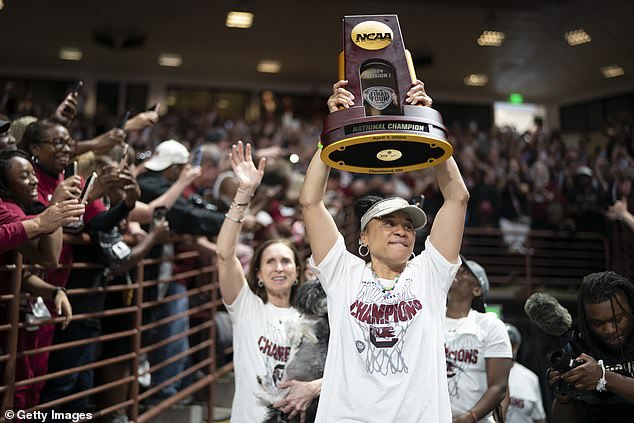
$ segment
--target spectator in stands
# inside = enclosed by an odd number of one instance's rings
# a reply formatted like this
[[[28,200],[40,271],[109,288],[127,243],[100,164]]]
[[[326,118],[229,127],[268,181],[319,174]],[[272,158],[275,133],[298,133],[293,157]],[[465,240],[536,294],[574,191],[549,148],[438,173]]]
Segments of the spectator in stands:
[[[189,152],[184,145],[174,140],[167,140],[158,145],[155,151],[155,155],[142,165],[148,170],[141,174],[138,179],[142,190],[142,201],[149,203],[169,190],[172,184],[177,181],[181,171],[190,161]],[[171,230],[178,233],[211,236],[216,235],[223,219],[222,214],[214,211],[215,207],[205,202],[197,203],[180,196],[173,204],[167,215]],[[189,307],[189,298],[185,295],[173,300],[159,305],[150,310],[151,317],[146,317],[152,321],[158,320],[186,312]],[[189,316],[181,316],[180,318],[172,320],[150,332],[149,337],[157,342],[185,332],[189,329]],[[184,352],[189,348],[188,337],[181,337],[170,344],[157,348],[150,353],[149,358],[152,365],[158,364],[177,354]],[[161,368],[152,374],[152,384],[157,385],[182,372],[189,358],[185,357]],[[152,295],[158,298],[184,294],[187,290],[187,280],[170,280],[159,286],[158,293]],[[172,396],[189,382],[183,380],[171,384],[161,389],[151,401]],[[171,278],[173,271],[173,264],[166,263],[153,277],[161,279]],[[173,244],[164,244],[163,255],[173,255],[174,249]],[[152,253],[160,255],[160,250]]]
[[[10,133],[11,122],[3,120],[0,120],[0,151],[7,150],[13,150],[17,148],[16,141],[15,137]]]
[[[285,322],[295,322],[299,317],[299,313],[293,306],[297,290],[303,281],[303,263],[291,243],[283,240],[270,240],[261,244],[256,251],[252,260],[248,277],[246,277],[236,253],[236,249],[244,218],[252,198],[264,175],[265,159],[260,159],[257,169],[253,163],[250,144],[243,148],[242,141],[232,147],[232,167],[239,186],[218,236],[218,263],[220,288],[223,300],[232,319],[234,335],[235,390],[231,421],[236,422],[263,422],[268,405],[256,400],[261,388],[256,379],[270,380],[279,388],[291,388],[283,405],[275,404],[291,418],[304,412],[312,400],[320,394],[321,380],[309,382],[291,381],[280,383],[281,377],[276,377],[276,369],[283,368],[289,357],[290,341]]]
[[[510,398],[507,411],[505,418],[505,423],[546,423],[546,417],[542,403],[542,398],[538,376],[533,372],[516,361],[515,360],[522,341],[521,335],[518,329],[514,325],[507,323],[506,328],[510,340],[514,358],[513,365],[510,371],[508,382],[508,389]]]
[[[634,216],[627,208],[627,204],[625,200],[617,200],[613,205],[609,207],[608,212],[608,218],[614,219],[622,221],[634,232]]]
[[[39,226],[42,234],[38,239],[16,246],[31,262],[54,266],[58,261],[62,244],[61,224],[77,221],[79,215],[84,212],[84,206],[77,204],[77,200],[71,200],[53,205],[34,219],[27,218],[26,211],[31,211],[38,198],[38,181],[27,155],[20,150],[5,150],[0,155],[0,197],[3,201],[1,205],[2,209],[23,222],[27,237],[29,236],[28,229],[31,224]],[[26,271],[22,276],[23,290],[45,298],[49,308],[66,317],[63,328],[67,326],[72,316],[71,308],[63,288],[46,282],[38,275]],[[36,376],[41,370],[42,361],[39,355],[21,356],[16,362],[16,380],[24,380]],[[14,396],[14,406],[26,408],[38,404],[40,385],[15,387]],[[37,348],[41,335],[37,325],[34,332],[32,328],[20,330],[18,338],[18,350],[23,351]],[[53,327],[51,324],[42,327]]]
[[[549,383],[555,390],[556,397],[552,404],[552,414],[558,423],[616,423],[634,421],[634,284],[626,278],[612,271],[605,271],[591,274],[584,277],[577,295],[577,302],[580,334],[583,344],[576,343],[572,345],[573,357],[581,363],[563,374],[553,369],[548,370]],[[565,391],[559,389],[561,380],[568,387]]]
[[[501,188],[500,205],[500,229],[502,230],[504,240],[508,247],[510,252],[524,254],[526,251],[525,242],[527,235],[530,230],[530,212],[528,206],[528,197],[530,188],[518,160],[514,158],[510,158],[505,175],[499,183]]]
[[[368,263],[348,252],[343,238],[323,202],[329,169],[322,161],[317,149],[309,166],[300,196],[300,202],[317,273],[327,295],[331,335],[324,376],[324,395],[320,399],[316,422],[330,422],[348,420],[362,420],[371,412],[373,421],[406,422],[434,421],[450,422],[451,410],[447,391],[443,347],[444,310],[447,292],[458,267],[460,246],[469,195],[454,159],[450,158],[433,169],[444,200],[425,245],[425,251],[412,259],[416,231],[426,224],[425,212],[400,197],[384,199],[373,197],[358,203],[356,213],[360,220],[359,254],[371,257]],[[348,81],[340,81],[333,85],[333,94],[327,102],[331,114],[341,106],[347,108],[355,106],[354,96],[344,88]],[[407,104],[431,106],[432,101],[425,92],[422,82],[417,81],[407,93]]]
[[[168,190],[173,183],[177,180],[181,170],[190,161],[188,149],[182,144],[174,140],[167,140],[157,146],[153,157],[142,165],[148,170],[139,176],[138,181],[142,191],[141,200],[147,204]],[[217,234],[223,221],[223,215],[202,204],[198,205],[183,198],[178,198],[166,216],[172,231],[180,233],[195,234],[212,236]]]
[[[51,120],[42,120],[30,124],[24,132],[20,147],[28,153],[32,158],[38,182],[38,202],[45,206],[69,199],[77,199],[81,193],[82,182],[79,176],[75,175],[65,179],[63,170],[70,162],[72,146],[74,142],[70,137],[68,131],[61,123]],[[123,202],[107,210],[100,200],[93,200],[89,197],[83,220],[85,224],[95,228],[106,229],[115,225],[128,213],[129,209]],[[63,288],[67,285],[70,272],[68,267],[48,271],[45,278],[48,282]],[[37,342],[39,347],[45,347],[52,344],[54,329],[53,325],[41,325],[37,333]],[[34,376],[40,376],[46,373],[49,353],[43,352],[32,356]],[[72,246],[64,241],[59,260],[60,264],[70,266],[73,261]],[[45,383],[41,382],[24,388],[31,394],[31,398],[35,403],[22,407],[26,408],[39,402],[39,395]]]
[[[163,220],[155,222],[149,234],[136,245],[130,247],[123,239],[125,220],[108,229],[92,228],[88,222],[92,245],[78,245],[74,252],[74,258],[81,262],[102,263],[105,268],[72,270],[68,288],[98,288],[113,285],[127,285],[132,283],[129,273],[149,252],[154,245],[168,241],[168,224]],[[140,190],[129,170],[119,168],[118,164],[106,158],[101,158],[96,169],[103,179],[112,178],[113,182],[106,185],[103,198],[107,204],[119,204],[123,202],[131,209],[140,195]],[[105,318],[102,325],[98,318],[90,318],[72,323],[66,332],[56,332],[54,342],[58,344],[97,337],[103,333],[108,334],[132,327],[134,315],[125,314]],[[93,369],[87,369],[47,381],[42,395],[42,402],[48,402],[92,388],[94,384]],[[71,298],[74,309],[77,313],[92,313],[104,310],[106,302],[109,308],[129,307],[133,301],[128,290],[107,293],[92,293],[85,295],[76,295]],[[55,372],[92,363],[99,356],[99,345],[94,343],[52,352],[49,361],[49,372]],[[102,347],[103,355],[107,358],[131,352],[130,337],[105,342]],[[130,362],[126,361],[103,367],[100,372],[108,382],[127,377],[130,371]],[[105,407],[128,399],[128,384],[102,393],[98,396]],[[86,412],[88,408],[88,396],[57,406],[56,410],[67,412]],[[126,421],[125,412],[121,408],[112,419],[118,422]]]
[[[512,349],[503,322],[491,313],[485,313],[485,300],[489,290],[489,281],[485,271],[479,264],[462,257],[462,264],[452,284],[447,297],[445,344],[448,384],[454,423],[463,423],[482,422],[493,423],[493,412],[502,413],[498,408],[506,393],[509,374],[512,364]]]

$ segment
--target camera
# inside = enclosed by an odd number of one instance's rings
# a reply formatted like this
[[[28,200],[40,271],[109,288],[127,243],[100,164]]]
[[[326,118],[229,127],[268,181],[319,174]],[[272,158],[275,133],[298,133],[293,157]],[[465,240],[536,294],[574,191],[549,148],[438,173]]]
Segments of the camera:
[[[564,347],[551,353],[548,357],[551,368],[561,373],[565,373],[583,364],[584,361],[574,359],[580,354],[577,354],[569,342]],[[568,395],[577,401],[582,401],[588,404],[597,404],[603,402],[598,393],[586,390],[576,389],[561,378],[553,387],[555,394],[560,395]]]
[[[578,355],[574,353],[570,344],[566,344],[564,348],[555,351],[550,354],[549,357],[550,366],[555,370],[559,371],[560,373],[564,373],[584,363],[583,361],[574,359]]]

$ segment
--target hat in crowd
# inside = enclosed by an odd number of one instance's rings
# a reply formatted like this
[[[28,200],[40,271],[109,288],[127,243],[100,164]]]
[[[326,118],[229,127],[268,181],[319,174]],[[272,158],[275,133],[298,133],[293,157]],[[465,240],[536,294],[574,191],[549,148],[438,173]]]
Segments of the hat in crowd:
[[[482,266],[476,262],[471,260],[467,260],[464,256],[461,255],[462,265],[466,267],[469,272],[475,277],[483,291],[482,300],[486,298],[488,294],[490,286],[488,278],[486,272]]]
[[[425,226],[427,222],[426,216],[423,210],[417,206],[409,204],[407,201],[399,197],[393,197],[378,201],[369,208],[364,214],[361,219],[361,231],[363,231],[371,219],[384,216],[398,211],[402,211],[408,214],[411,220],[415,230],[419,230]]]
[[[10,130],[11,123],[10,121],[0,120],[0,134],[5,133]]]
[[[586,176],[591,177],[593,176],[593,172],[591,168],[587,166],[579,166],[576,171],[576,175],[581,176]]]
[[[177,141],[171,139],[162,142],[155,148],[154,155],[143,164],[145,168],[152,171],[162,171],[175,164],[187,164],[189,161],[189,152],[184,145]]]
[[[517,327],[512,324],[508,323],[504,323],[511,343],[517,345],[521,344],[522,338],[521,334]]]

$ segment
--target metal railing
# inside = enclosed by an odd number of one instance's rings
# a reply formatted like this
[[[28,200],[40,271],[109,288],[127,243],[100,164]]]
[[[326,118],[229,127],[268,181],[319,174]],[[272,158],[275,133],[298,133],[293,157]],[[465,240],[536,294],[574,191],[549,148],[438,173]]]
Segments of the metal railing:
[[[6,311],[7,321],[0,323],[0,330],[4,338],[4,353],[0,355],[0,362],[4,367],[0,392],[3,397],[0,422],[5,421],[5,411],[13,409],[15,388],[49,381],[81,371],[96,370],[117,363],[128,363],[132,372],[126,377],[101,384],[65,397],[39,404],[24,411],[51,410],[78,399],[88,397],[95,399],[109,389],[121,389],[128,384],[130,394],[125,401],[90,410],[93,419],[125,407],[130,421],[142,423],[148,421],[178,402],[206,388],[207,421],[213,421],[213,386],[215,380],[232,369],[232,363],[216,369],[216,328],[214,322],[215,311],[222,303],[219,294],[216,267],[211,264],[173,274],[168,280],[144,280],[143,275],[147,266],[155,266],[166,260],[176,264],[182,260],[199,257],[197,251],[189,251],[169,257],[141,260],[135,271],[135,283],[124,285],[107,285],[103,287],[69,289],[67,293],[70,300],[77,295],[100,295],[134,289],[136,301],[130,305],[114,309],[98,310],[74,315],[71,323],[87,319],[99,319],[119,315],[129,315],[133,324],[129,327],[123,327],[116,332],[28,350],[19,350],[18,338],[25,327],[20,310],[22,272],[35,266],[23,265],[21,255],[15,252],[11,265],[0,266],[0,278],[5,286],[11,287],[10,293],[0,296]],[[67,349],[117,339],[128,339],[132,344],[131,351],[122,354],[24,380],[16,380],[16,362],[21,358],[47,352],[63,352]],[[139,358],[171,342],[197,334],[202,335],[203,341],[190,345],[188,349],[142,371],[139,365]],[[190,318],[190,329],[154,343],[145,342],[147,332],[169,322],[202,313],[206,317],[196,322]],[[193,364],[183,371],[155,386],[143,388],[138,380],[147,373],[151,374],[173,363],[190,356]],[[148,310],[186,297],[191,298],[195,296],[201,296],[197,304],[178,314],[168,316],[156,321],[147,321]],[[166,282],[181,280],[185,278],[196,278],[198,283],[184,292],[162,298],[144,298],[150,288]],[[164,387],[195,375],[198,379],[174,395],[147,406],[143,403]],[[96,267],[94,263],[74,263],[71,268],[83,268]],[[64,317],[56,317],[40,324],[62,323]],[[193,360],[196,353],[198,361]]]

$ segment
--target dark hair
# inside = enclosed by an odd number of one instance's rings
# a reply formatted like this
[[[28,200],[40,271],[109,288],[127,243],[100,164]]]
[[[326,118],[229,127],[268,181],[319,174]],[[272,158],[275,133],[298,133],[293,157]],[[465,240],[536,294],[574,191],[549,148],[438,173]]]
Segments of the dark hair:
[[[30,162],[30,158],[28,154],[21,150],[6,150],[1,152],[0,153],[0,198],[5,199],[15,200],[15,196],[13,192],[9,189],[8,185],[7,176],[7,172],[11,165],[11,159],[15,157],[20,157]]]
[[[50,119],[39,120],[28,125],[25,130],[19,145],[19,148],[23,150],[28,154],[32,156],[33,154],[31,148],[34,145],[39,145],[46,137],[48,131],[57,126],[61,126],[66,127],[60,119],[49,118]]]
[[[363,216],[367,211],[369,209],[376,203],[384,199],[385,198],[375,195],[367,195],[360,198],[355,202],[354,208],[354,212],[356,217],[360,221]]]
[[[248,284],[251,290],[262,299],[264,303],[268,303],[268,297],[265,288],[258,285],[257,273],[261,267],[261,262],[263,253],[266,248],[274,244],[281,244],[290,248],[293,253],[294,260],[298,275],[298,284],[292,286],[291,291],[290,304],[294,305],[296,301],[297,292],[299,288],[303,283],[304,279],[304,260],[302,260],[297,250],[290,240],[280,238],[268,240],[262,243],[257,247],[251,260],[247,280]]]
[[[578,295],[578,312],[580,319],[580,328],[581,336],[587,340],[590,347],[595,350],[591,352],[595,354],[605,351],[605,347],[601,341],[596,338],[588,323],[584,305],[587,304],[597,304],[606,301],[610,301],[614,310],[614,302],[618,303],[625,310],[625,305],[620,303],[617,293],[623,293],[630,306],[630,314],[626,317],[633,321],[632,311],[634,311],[634,284],[628,279],[612,271],[603,271],[589,274],[583,278]],[[621,349],[622,354],[630,354],[634,353],[634,333],[630,333]]]

